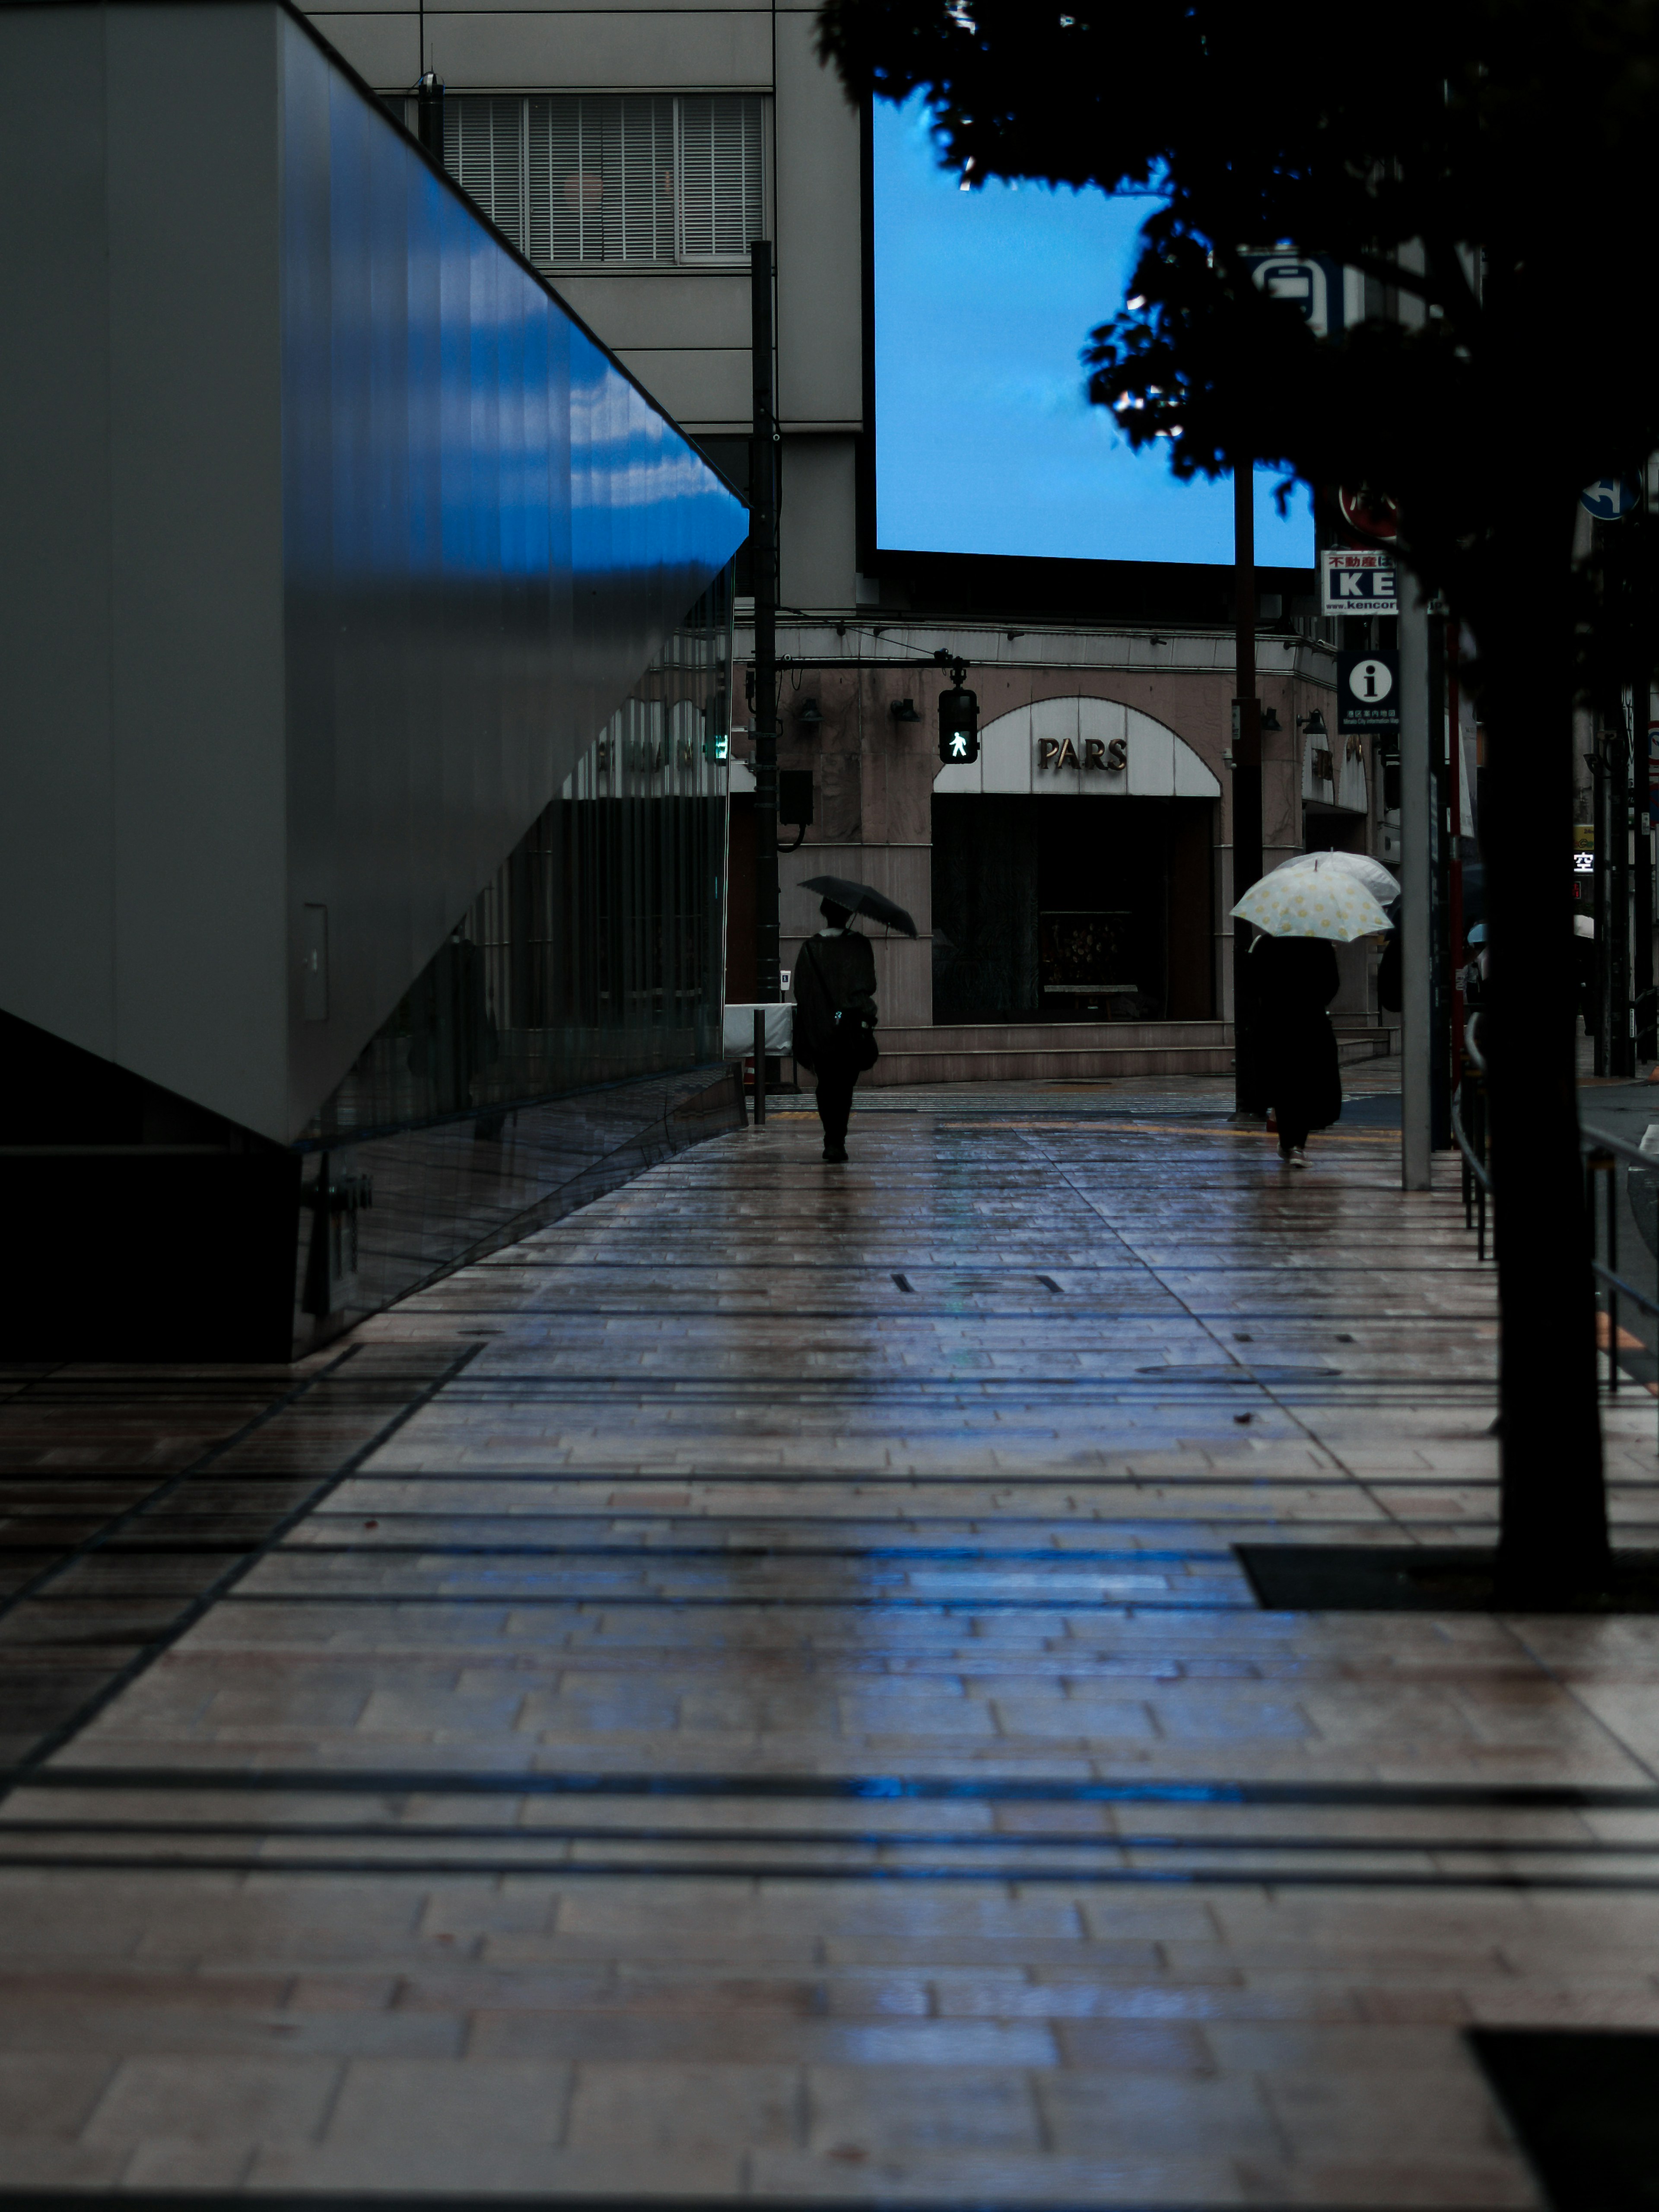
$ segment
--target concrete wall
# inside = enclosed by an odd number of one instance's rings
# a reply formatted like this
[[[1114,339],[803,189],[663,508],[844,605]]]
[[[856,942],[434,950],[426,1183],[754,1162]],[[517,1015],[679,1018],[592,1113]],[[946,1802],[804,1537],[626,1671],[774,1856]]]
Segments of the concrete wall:
[[[962,654],[979,702],[981,727],[1048,702],[1084,697],[1113,702],[1173,733],[1219,790],[1216,829],[1216,1006],[1231,1019],[1231,781],[1228,767],[1233,690],[1232,636],[1221,631],[1152,637],[1127,630],[1018,632],[960,624],[887,624],[879,642],[883,656],[916,655],[915,669],[857,669],[866,640],[827,624],[799,623],[787,648],[803,657],[849,664],[789,677],[782,691],[779,764],[813,772],[817,817],[799,852],[783,860],[786,885],[820,872],[854,876],[888,892],[916,915],[921,938],[878,940],[884,1024],[914,1025],[932,1020],[931,801],[936,787],[960,787],[964,771],[942,769],[937,756],[937,700],[950,677],[926,659],[938,647]],[[1282,727],[1264,736],[1264,866],[1270,867],[1302,848],[1299,719],[1318,706],[1334,724],[1333,654],[1302,641],[1262,639],[1261,696]],[[811,901],[786,895],[781,915],[784,966],[813,922]],[[802,735],[797,710],[806,696],[817,697],[823,721],[816,737]],[[891,710],[902,696],[913,698],[921,723],[896,724]],[[739,662],[753,643],[740,627],[735,646]]]

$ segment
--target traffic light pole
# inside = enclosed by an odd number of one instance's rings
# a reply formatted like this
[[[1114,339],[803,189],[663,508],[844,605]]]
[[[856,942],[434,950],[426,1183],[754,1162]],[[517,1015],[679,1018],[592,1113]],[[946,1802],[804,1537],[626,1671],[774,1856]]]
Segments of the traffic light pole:
[[[1455,1060],[1452,1033],[1454,959],[1460,950],[1452,935],[1452,864],[1456,826],[1451,809],[1450,744],[1455,738],[1449,720],[1448,653],[1449,626],[1443,616],[1433,615],[1428,623],[1429,697],[1428,713],[1430,799],[1431,976],[1430,1128],[1432,1151],[1449,1150],[1453,1142],[1450,1119]]]
[[[1650,746],[1648,728],[1650,717],[1650,673],[1645,665],[1637,667],[1632,688],[1634,756],[1632,804],[1634,863],[1632,997],[1637,1006],[1634,1060],[1654,1060],[1659,1054],[1655,1022],[1653,938],[1655,922]]]
[[[1399,913],[1401,994],[1401,1183],[1407,1191],[1431,1188],[1433,1018],[1432,886],[1431,878],[1434,789],[1431,732],[1430,615],[1419,583],[1402,571],[1399,623],[1401,863],[1401,898]]]
[[[1634,1041],[1631,962],[1631,775],[1633,747],[1626,733],[1634,717],[1634,702],[1627,712],[1622,692],[1615,699],[1613,731],[1604,744],[1607,765],[1605,811],[1608,863],[1606,884],[1607,921],[1605,956],[1608,981],[1607,1074],[1626,1079],[1634,1074]]]
[[[1236,610],[1236,675],[1232,738],[1232,903],[1236,903],[1261,877],[1262,862],[1262,809],[1260,704],[1256,691],[1255,637],[1256,607],[1252,462],[1236,454],[1233,476]],[[1256,1065],[1253,978],[1247,962],[1254,934],[1249,924],[1235,919],[1233,925],[1233,999],[1237,1115],[1255,1118],[1264,1111]]]
[[[751,247],[751,334],[753,374],[753,428],[750,474],[750,532],[754,588],[754,738],[757,969],[757,998],[763,1004],[776,1004],[781,1000],[777,800],[776,657],[776,439],[774,393],[772,269],[770,243],[755,240]]]
[[[422,72],[416,85],[416,134],[420,143],[439,165],[444,164],[444,83],[434,72],[425,72],[422,58]]]

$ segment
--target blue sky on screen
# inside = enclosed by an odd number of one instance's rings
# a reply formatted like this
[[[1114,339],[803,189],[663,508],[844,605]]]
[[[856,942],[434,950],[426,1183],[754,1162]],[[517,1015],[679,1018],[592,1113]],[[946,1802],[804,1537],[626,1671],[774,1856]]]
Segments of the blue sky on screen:
[[[1091,331],[1122,306],[1150,200],[993,182],[972,192],[938,166],[921,96],[901,109],[877,101],[873,138],[878,541],[886,550],[1189,562],[1231,562],[1232,553],[1231,483],[1179,484],[1160,450],[1133,453],[1106,410],[1089,404],[1079,355]],[[1259,566],[1311,566],[1314,537],[1306,493],[1299,489],[1282,520],[1272,496],[1277,472],[1256,472],[1256,556]]]

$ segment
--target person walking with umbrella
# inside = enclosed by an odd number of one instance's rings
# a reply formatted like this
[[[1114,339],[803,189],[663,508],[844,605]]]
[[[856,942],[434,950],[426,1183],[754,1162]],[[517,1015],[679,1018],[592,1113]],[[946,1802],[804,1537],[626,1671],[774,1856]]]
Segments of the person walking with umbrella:
[[[1325,865],[1310,866],[1306,860],[1275,871],[1253,885],[1231,911],[1260,932],[1249,955],[1255,978],[1264,1101],[1275,1114],[1280,1158],[1291,1168],[1305,1168],[1308,1135],[1338,1121],[1343,1103],[1336,1041],[1327,1009],[1340,986],[1334,945],[1389,930],[1389,918],[1343,855],[1317,856]]]
[[[822,877],[807,880],[803,888],[821,892],[824,927],[801,947],[792,979],[795,1007],[793,1057],[817,1075],[817,1105],[823,1134],[823,1160],[836,1164],[847,1162],[846,1138],[857,1076],[876,1064],[876,966],[870,940],[850,927],[854,912],[863,911],[916,936],[915,923],[907,913],[867,886],[846,879]]]

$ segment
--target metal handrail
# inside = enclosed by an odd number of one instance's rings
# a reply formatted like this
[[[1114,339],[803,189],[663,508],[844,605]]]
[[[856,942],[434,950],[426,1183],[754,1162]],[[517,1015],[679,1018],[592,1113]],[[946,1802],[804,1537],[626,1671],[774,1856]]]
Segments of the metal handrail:
[[[1607,1388],[1615,1395],[1620,1388],[1619,1301],[1626,1299],[1644,1314],[1659,1318],[1659,1299],[1638,1289],[1619,1272],[1618,1236],[1619,1181],[1615,1170],[1620,1163],[1659,1178],[1659,1153],[1645,1152],[1621,1139],[1579,1126],[1578,1143],[1586,1177],[1585,1204],[1589,1246],[1588,1256],[1592,1276],[1605,1294],[1598,1307],[1607,1320]],[[1450,1103],[1449,1127],[1463,1162],[1466,1224],[1476,1229],[1478,1259],[1486,1257],[1486,1208],[1496,1194],[1490,1164],[1476,1150],[1462,1121],[1460,1086],[1455,1087]],[[1595,1175],[1607,1173],[1606,1226],[1607,1262],[1596,1256]],[[1468,1020],[1463,1042],[1468,1062],[1484,1078],[1488,1066],[1477,1041],[1480,1015],[1477,1009]]]
[[[1586,1209],[1590,1233],[1589,1261],[1592,1274],[1606,1287],[1607,1296],[1608,1388],[1615,1395],[1619,1389],[1619,1299],[1626,1297],[1641,1311],[1659,1317],[1659,1302],[1626,1281],[1618,1272],[1618,1221],[1619,1185],[1616,1170],[1620,1159],[1651,1175],[1659,1176],[1659,1156],[1646,1153],[1621,1139],[1580,1127],[1580,1150],[1586,1164]],[[1595,1194],[1589,1180],[1597,1171],[1607,1172],[1606,1232],[1609,1259],[1605,1264],[1595,1256]]]
[[[1457,1098],[1454,1093],[1450,1111],[1450,1125],[1455,1139],[1470,1169],[1488,1194],[1492,1193],[1492,1186],[1490,1170],[1474,1152],[1463,1128]],[[1659,1162],[1650,1162],[1652,1165],[1659,1166]]]
[[[1659,1304],[1627,1283],[1611,1269],[1592,1257],[1590,1264],[1592,1272],[1620,1294],[1627,1297],[1648,1313],[1659,1315]]]
[[[1587,1133],[1581,1129],[1580,1135],[1581,1152],[1599,1151],[1622,1157],[1650,1173],[1659,1174],[1659,1154],[1647,1153],[1621,1139],[1599,1132]]]

